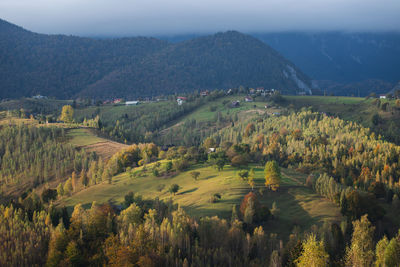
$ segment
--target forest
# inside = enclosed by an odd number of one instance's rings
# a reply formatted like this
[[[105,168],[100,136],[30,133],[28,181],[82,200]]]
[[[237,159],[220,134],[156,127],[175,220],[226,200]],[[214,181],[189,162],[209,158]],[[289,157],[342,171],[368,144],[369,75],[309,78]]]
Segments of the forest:
[[[0,127],[1,143],[0,149],[2,190],[0,212],[0,266],[299,266],[398,266],[400,262],[400,147],[359,123],[346,120],[307,108],[286,108],[280,95],[267,99],[255,96],[255,101],[232,109],[231,101],[245,96],[238,89],[232,97],[216,91],[203,98],[188,94],[188,101],[181,106],[172,101],[148,103],[133,107],[125,106],[101,106],[64,107],[59,119],[65,122],[39,124],[17,123],[21,118],[6,118]],[[292,190],[314,194],[317,200],[331,203],[339,213],[332,221],[317,221],[308,228],[295,220],[290,222],[285,234],[276,226],[284,220],[286,209],[281,197],[292,194]],[[94,133],[128,144],[108,159],[100,158],[90,145],[73,146],[68,133],[72,126],[84,129],[92,129]],[[197,215],[187,203],[187,198],[198,196],[190,190],[204,190],[209,210]],[[171,143],[171,134],[190,133],[190,137],[178,144]],[[96,191],[101,195],[121,185],[128,191],[115,190],[111,198],[97,198]],[[226,190],[238,190],[237,202],[229,202]],[[148,193],[145,184],[151,181],[157,188],[157,194]],[[222,183],[209,184],[222,189],[200,188],[204,183],[218,180]],[[217,210],[222,205],[227,205],[231,211],[228,215]],[[273,205],[267,204],[266,198],[273,198]],[[193,131],[200,126],[205,127],[203,131]],[[80,198],[81,202],[70,202]],[[43,114],[35,116],[40,120]]]

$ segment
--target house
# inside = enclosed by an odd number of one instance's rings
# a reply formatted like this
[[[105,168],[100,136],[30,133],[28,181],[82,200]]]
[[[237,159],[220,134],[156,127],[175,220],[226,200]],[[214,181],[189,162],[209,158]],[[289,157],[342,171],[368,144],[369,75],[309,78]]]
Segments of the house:
[[[209,91],[207,90],[205,91],[200,92],[200,96],[204,96],[202,97],[207,96],[209,95]]]
[[[274,89],[269,89],[265,90],[264,88],[264,91],[260,94],[265,97],[266,96],[271,96],[277,91]]]
[[[252,98],[248,96],[246,97],[245,98],[245,102],[253,102],[253,98]]]
[[[139,101],[127,101],[126,100],[125,105],[129,106],[130,105],[138,105],[139,103]]]
[[[253,95],[255,94],[256,90],[254,88],[250,88],[249,93]]]
[[[240,102],[238,99],[237,101],[233,101],[231,104],[231,107],[239,107],[240,106]]]
[[[177,97],[177,101],[178,105],[182,105],[187,99],[186,97]]]
[[[382,99],[386,99],[386,95],[379,95],[379,98]]]
[[[37,95],[32,97],[34,99],[47,99],[47,96]]]
[[[122,102],[122,99],[120,98],[115,99],[113,100],[113,104],[118,104]]]
[[[264,93],[265,90],[264,87],[257,87],[256,92],[261,94]]]
[[[216,151],[216,148],[209,148],[208,153],[212,153]]]

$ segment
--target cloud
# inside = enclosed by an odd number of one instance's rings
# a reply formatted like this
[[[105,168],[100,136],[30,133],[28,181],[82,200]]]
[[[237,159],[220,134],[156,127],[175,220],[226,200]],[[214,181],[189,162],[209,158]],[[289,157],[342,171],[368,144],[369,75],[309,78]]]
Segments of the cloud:
[[[201,1],[185,0],[40,0],[0,0],[0,17],[30,30],[43,33],[58,33],[82,35],[149,35],[195,33],[207,33],[232,29],[247,32],[296,31],[319,31],[332,30],[355,31],[400,31],[400,0],[249,0],[245,1],[233,0],[205,0]]]

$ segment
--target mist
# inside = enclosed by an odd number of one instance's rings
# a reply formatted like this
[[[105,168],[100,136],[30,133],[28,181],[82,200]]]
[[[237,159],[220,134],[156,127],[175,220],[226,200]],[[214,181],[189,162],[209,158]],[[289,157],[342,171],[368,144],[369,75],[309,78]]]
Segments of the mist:
[[[400,0],[305,0],[301,1],[289,0],[250,0],[246,1],[230,0],[211,1],[153,0],[144,1],[132,0],[0,0],[0,18],[35,32],[53,34],[57,33],[90,36],[174,35],[192,33],[208,33],[229,30],[236,30],[244,32],[316,31],[346,31],[369,32],[400,31]]]

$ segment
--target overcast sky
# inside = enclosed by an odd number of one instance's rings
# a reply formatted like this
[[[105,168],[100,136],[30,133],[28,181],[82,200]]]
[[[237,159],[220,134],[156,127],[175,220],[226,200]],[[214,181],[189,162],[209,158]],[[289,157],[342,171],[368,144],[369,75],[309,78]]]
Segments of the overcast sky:
[[[321,31],[328,30],[351,31],[400,31],[400,0],[241,0],[93,0],[0,0],[0,18],[21,26],[31,31],[43,33],[57,33],[92,36],[99,35],[129,36],[136,35],[169,35],[191,33],[209,33],[228,30],[236,30],[246,32],[297,31]]]

